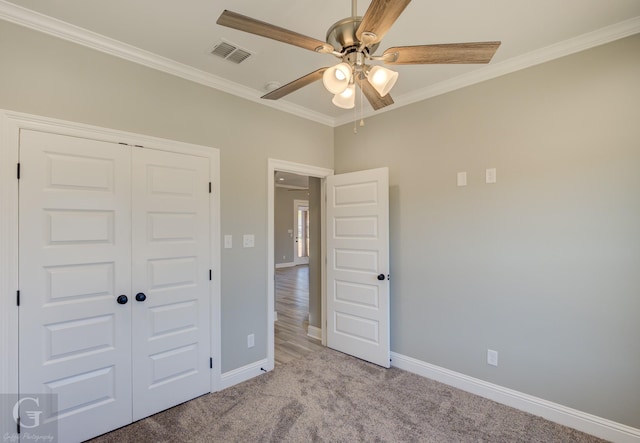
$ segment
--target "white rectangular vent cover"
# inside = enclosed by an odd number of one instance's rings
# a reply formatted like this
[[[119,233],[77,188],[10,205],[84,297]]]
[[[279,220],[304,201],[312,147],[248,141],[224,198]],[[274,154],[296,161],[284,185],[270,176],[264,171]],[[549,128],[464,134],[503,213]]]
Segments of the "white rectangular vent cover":
[[[210,54],[217,56],[234,63],[238,64],[242,62],[252,55],[249,51],[245,50],[225,41],[221,41],[216,44]]]

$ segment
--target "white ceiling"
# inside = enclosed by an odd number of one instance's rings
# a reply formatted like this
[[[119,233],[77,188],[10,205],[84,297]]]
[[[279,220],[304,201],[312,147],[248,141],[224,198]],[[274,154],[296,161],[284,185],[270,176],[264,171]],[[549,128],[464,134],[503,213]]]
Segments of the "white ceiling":
[[[331,96],[318,81],[277,101],[261,100],[266,84],[273,81],[284,84],[322,67],[335,64],[339,61],[331,55],[317,53],[217,25],[216,21],[223,10],[227,9],[322,40],[331,24],[351,15],[351,1],[347,0],[191,0],[184,2],[159,0],[0,0],[0,18],[34,28],[193,80],[251,100],[333,126],[353,120],[354,113],[331,105]],[[381,43],[378,54],[391,46],[499,40],[503,43],[489,65],[429,65],[393,66],[401,74],[391,93],[396,103],[379,113],[448,91],[640,32],[640,0],[540,0],[532,1],[502,0],[415,0],[408,6]],[[238,65],[210,55],[214,45],[222,39],[254,53],[249,59]],[[361,0],[358,5],[358,14],[363,15],[370,2]],[[365,98],[364,115],[373,114]]]

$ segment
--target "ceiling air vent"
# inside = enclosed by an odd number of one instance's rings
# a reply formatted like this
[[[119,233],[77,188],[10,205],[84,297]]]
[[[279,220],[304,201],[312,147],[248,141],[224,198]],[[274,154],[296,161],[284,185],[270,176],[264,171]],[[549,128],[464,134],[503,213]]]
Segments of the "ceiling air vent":
[[[230,43],[222,41],[215,45],[211,53],[211,54],[225,59],[236,64],[238,64],[242,62],[252,55],[249,51],[240,48]]]

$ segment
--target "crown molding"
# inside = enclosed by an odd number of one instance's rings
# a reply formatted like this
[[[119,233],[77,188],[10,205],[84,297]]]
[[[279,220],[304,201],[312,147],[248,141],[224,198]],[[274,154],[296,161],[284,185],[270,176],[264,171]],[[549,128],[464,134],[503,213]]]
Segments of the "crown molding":
[[[225,92],[253,102],[280,110],[291,114],[329,126],[334,126],[334,119],[325,115],[294,104],[281,101],[269,101],[261,100],[261,92],[227,80],[217,76],[108,37],[5,1],[0,0],[0,19],[56,37],[169,74]]]
[[[13,4],[4,0],[0,0],[0,19],[7,21],[75,43],[99,51],[160,71],[234,95],[238,97],[332,127],[352,122],[354,117],[350,112],[336,118],[284,101],[261,100],[261,92],[172,60],[88,30]],[[435,84],[411,93],[395,98],[395,104],[377,111],[369,110],[363,116],[368,117],[397,109],[404,106],[523,69],[617,40],[640,32],[640,16],[591,32],[497,63],[488,65],[468,73]]]
[[[640,16],[639,16],[573,38],[496,63],[487,65],[468,73],[437,83],[403,96],[394,97],[395,104],[376,111],[366,111],[364,117],[370,117],[421,101],[478,83],[521,70],[595,47],[636,34],[640,32]],[[346,114],[336,120],[336,126],[352,122],[354,117]]]

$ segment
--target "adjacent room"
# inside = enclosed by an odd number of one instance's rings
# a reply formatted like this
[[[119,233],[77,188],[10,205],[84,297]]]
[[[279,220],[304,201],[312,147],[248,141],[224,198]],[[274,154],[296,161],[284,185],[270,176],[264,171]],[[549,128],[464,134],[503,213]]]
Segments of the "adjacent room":
[[[636,0],[544,0],[528,4],[503,0],[439,2],[356,0],[254,2],[249,0],[188,2],[65,0],[0,0],[0,424],[3,436],[58,435],[61,441],[162,441],[595,441],[640,442],[640,3]]]

